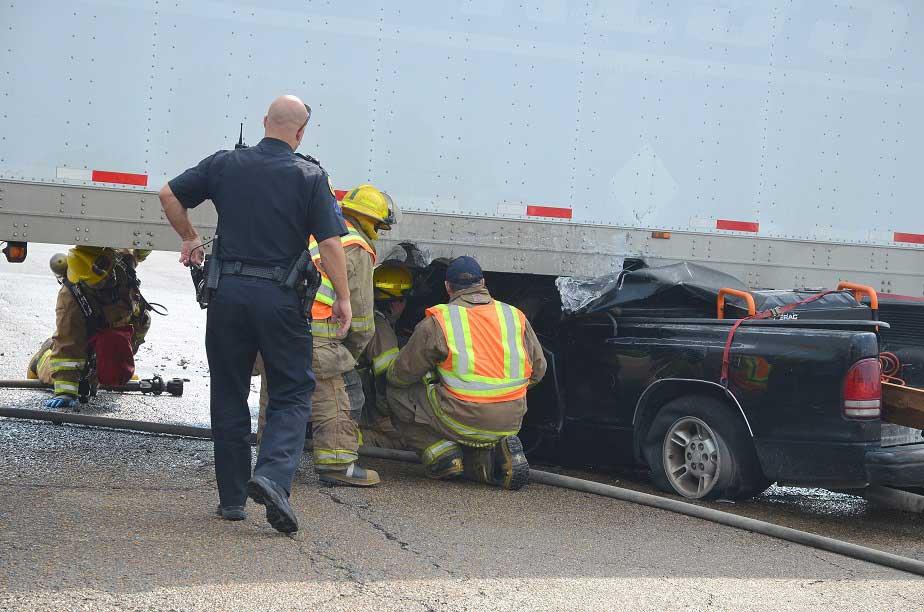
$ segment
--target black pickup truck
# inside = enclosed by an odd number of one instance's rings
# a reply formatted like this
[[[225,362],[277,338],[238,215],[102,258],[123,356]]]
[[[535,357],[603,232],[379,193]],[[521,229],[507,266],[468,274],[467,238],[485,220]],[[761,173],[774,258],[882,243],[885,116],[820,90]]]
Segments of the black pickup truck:
[[[529,394],[529,410],[523,436],[533,458],[574,466],[646,465],[658,487],[691,498],[743,498],[759,493],[772,483],[855,490],[873,483],[905,487],[924,486],[924,444],[920,431],[882,423],[878,332],[888,324],[875,320],[875,313],[850,291],[835,292],[787,311],[787,307],[817,295],[817,291],[749,291],[734,278],[698,265],[681,264],[627,271],[591,286],[558,286],[564,296],[581,303],[554,325],[537,325],[551,363],[547,378]],[[742,297],[726,297],[723,319],[717,313],[717,297],[723,287],[749,294],[755,303],[749,307]],[[734,324],[751,312],[775,308],[773,318],[743,321],[730,337]]]

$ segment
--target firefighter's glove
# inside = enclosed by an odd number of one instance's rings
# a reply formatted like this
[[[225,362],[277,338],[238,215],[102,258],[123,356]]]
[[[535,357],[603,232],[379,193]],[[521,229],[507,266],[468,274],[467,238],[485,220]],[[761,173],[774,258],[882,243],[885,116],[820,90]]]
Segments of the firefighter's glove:
[[[74,396],[65,394],[61,394],[42,401],[42,406],[49,408],[73,408],[78,406],[78,399]]]

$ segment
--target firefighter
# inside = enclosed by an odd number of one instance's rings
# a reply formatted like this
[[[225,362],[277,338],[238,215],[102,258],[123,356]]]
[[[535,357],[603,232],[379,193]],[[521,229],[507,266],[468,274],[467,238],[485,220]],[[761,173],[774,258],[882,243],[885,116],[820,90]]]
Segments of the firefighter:
[[[529,469],[518,434],[526,408],[526,388],[538,383],[545,373],[546,363],[541,346],[525,315],[514,307],[493,299],[485,286],[481,267],[474,258],[463,256],[453,260],[447,269],[445,285],[450,303],[431,307],[387,370],[387,399],[402,440],[420,456],[427,475],[435,479],[465,478],[513,490],[521,488],[528,481]]]
[[[402,264],[385,263],[375,268],[373,280],[375,301],[374,323],[375,334],[359,359],[360,370],[363,374],[364,390],[367,396],[360,422],[362,444],[384,448],[401,449],[405,448],[392,421],[386,398],[385,372],[398,353],[399,343],[394,327],[405,309],[407,295],[413,287],[413,277],[409,269]]]
[[[314,463],[321,482],[332,485],[373,486],[380,481],[378,474],[358,465],[359,419],[364,401],[361,377],[356,370],[357,360],[375,333],[374,322],[373,270],[376,259],[375,243],[379,230],[388,230],[394,222],[394,204],[388,195],[371,185],[364,184],[348,192],[339,204],[349,232],[341,238],[347,261],[347,269],[353,317],[347,334],[343,336],[337,334],[338,325],[331,317],[331,305],[334,297],[333,288],[323,269],[323,262],[313,237],[309,238],[309,252],[322,277],[311,311],[312,317],[313,352],[312,365],[317,380],[312,399],[312,430]],[[261,387],[265,389],[266,381],[258,359],[255,369],[261,373]],[[261,392],[261,426],[265,419]],[[262,437],[262,427],[258,426],[258,439]]]
[[[150,254],[148,250],[115,249],[106,247],[76,246],[65,255],[59,254],[52,257],[51,266],[62,284],[57,297],[55,334],[43,344],[29,362],[26,376],[54,386],[54,397],[43,401],[44,406],[54,408],[76,407],[81,380],[90,385],[100,384],[117,386],[127,383],[134,375],[134,355],[144,340],[151,323],[148,304],[141,295],[134,268]],[[95,370],[91,366],[90,356],[95,357]]]

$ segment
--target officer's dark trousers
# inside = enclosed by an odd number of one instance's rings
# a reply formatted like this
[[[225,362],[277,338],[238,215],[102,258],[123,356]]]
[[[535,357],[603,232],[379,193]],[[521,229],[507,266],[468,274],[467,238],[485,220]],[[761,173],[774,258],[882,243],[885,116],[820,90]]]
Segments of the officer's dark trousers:
[[[301,317],[297,294],[271,280],[249,277],[224,275],[207,312],[206,348],[211,377],[210,409],[214,443],[216,475],[221,506],[241,506],[246,502],[246,486],[251,474],[251,417],[247,401],[250,390],[251,374],[257,350],[262,353],[269,389],[266,424],[254,473],[269,478],[290,492],[293,476],[303,451],[307,424],[310,418],[310,396],[316,384],[311,369],[312,342],[308,323]]]

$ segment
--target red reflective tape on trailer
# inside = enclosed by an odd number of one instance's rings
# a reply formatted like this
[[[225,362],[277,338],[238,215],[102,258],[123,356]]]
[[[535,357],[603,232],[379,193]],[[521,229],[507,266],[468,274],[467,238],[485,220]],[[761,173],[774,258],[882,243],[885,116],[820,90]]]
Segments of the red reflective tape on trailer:
[[[924,234],[920,234],[899,232],[895,232],[893,238],[894,242],[901,242],[919,244],[924,244]]]
[[[716,221],[716,229],[721,230],[739,231],[757,233],[759,230],[759,223],[755,222],[749,222],[720,219]]]
[[[337,200],[338,201],[342,201],[348,192],[348,190],[334,190],[334,194]]]
[[[132,173],[92,170],[91,180],[95,182],[100,182],[142,186],[147,186],[148,180],[147,175]]]
[[[526,216],[536,216],[557,218],[568,219],[572,219],[572,209],[568,208],[528,205],[526,208]]]

